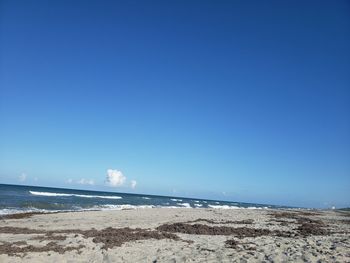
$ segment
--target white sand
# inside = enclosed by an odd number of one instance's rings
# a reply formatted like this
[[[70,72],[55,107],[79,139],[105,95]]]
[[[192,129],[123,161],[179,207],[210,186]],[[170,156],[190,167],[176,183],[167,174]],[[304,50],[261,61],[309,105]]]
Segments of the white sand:
[[[121,246],[117,246],[110,249],[102,249],[103,244],[93,242],[91,238],[86,238],[73,232],[58,235],[68,236],[66,240],[40,240],[30,239],[41,234],[26,234],[0,233],[0,246],[6,242],[11,243],[24,240],[28,245],[43,246],[50,242],[54,242],[65,247],[83,245],[83,249],[68,251],[63,254],[51,251],[22,253],[15,255],[0,254],[0,262],[319,262],[350,262],[350,229],[349,218],[336,212],[328,211],[319,215],[307,216],[314,219],[321,219],[327,226],[327,230],[339,232],[323,236],[312,235],[307,237],[285,237],[271,236],[249,237],[241,239],[234,236],[214,235],[194,235],[174,233],[184,240],[192,240],[193,243],[176,240],[166,239],[156,240],[152,239],[127,242]],[[216,221],[253,219],[254,223],[249,225],[235,224],[211,224],[203,221],[197,223],[216,226],[244,227],[286,231],[295,229],[299,226],[294,219],[281,219],[290,223],[286,226],[282,225],[269,215],[274,210],[259,210],[237,209],[232,210],[212,209],[180,209],[154,208],[152,209],[145,209],[114,211],[98,211],[36,215],[29,218],[19,219],[6,219],[0,220],[0,227],[17,227],[33,229],[52,230],[77,229],[88,230],[93,228],[100,230],[108,227],[119,228],[128,227],[132,228],[153,229],[165,223],[184,222],[200,218],[211,219]],[[228,248],[225,244],[225,240],[234,239],[240,243],[236,248]],[[27,246],[22,244],[17,246]]]

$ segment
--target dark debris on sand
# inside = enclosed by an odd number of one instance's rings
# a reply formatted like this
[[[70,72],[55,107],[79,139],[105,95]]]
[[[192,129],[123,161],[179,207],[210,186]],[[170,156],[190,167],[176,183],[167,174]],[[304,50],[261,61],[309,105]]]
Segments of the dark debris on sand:
[[[10,214],[2,215],[1,214],[0,219],[20,219],[29,218],[33,216],[34,215],[40,215],[45,214],[47,213],[39,212],[26,212],[28,213],[24,213]]]
[[[172,223],[174,224],[164,224],[158,227],[157,226],[157,230],[166,232],[179,233],[199,235],[232,235],[238,238],[252,237],[267,236],[267,235],[274,236],[290,236],[292,233],[277,231],[273,231],[266,229],[260,229],[244,227],[236,227],[238,228],[223,226],[210,226],[202,224]]]
[[[68,251],[77,250],[84,248],[84,247],[85,246],[81,245],[75,247],[58,245],[58,244],[54,242],[50,242],[48,243],[44,246],[37,246],[29,245],[25,242],[21,240],[21,243],[17,242],[13,243],[7,242],[3,242],[3,244],[0,244],[0,254],[6,254],[12,256],[25,253],[32,252],[47,252],[51,251],[63,254]]]
[[[49,232],[49,231],[33,229],[17,227],[4,226],[6,227],[0,227],[0,233],[11,234],[45,234]]]
[[[307,212],[303,211],[301,212],[279,212],[271,213],[270,216],[275,217],[273,218],[278,219],[274,221],[290,223],[288,221],[284,221],[281,219],[293,219],[298,226],[295,230],[297,231],[298,235],[305,237],[313,235],[317,235],[321,236],[330,235],[331,233],[330,231],[326,229],[327,226],[322,220],[310,218],[305,216],[311,216],[320,215],[320,213],[314,212]]]
[[[239,244],[239,242],[233,239],[229,239],[231,240],[226,240],[225,244],[227,248],[231,248],[236,249],[238,244]]]
[[[330,231],[329,231],[322,226],[317,224],[309,223],[303,223],[296,229],[300,235],[306,237],[312,235],[325,236],[331,234]]]
[[[31,238],[31,240],[37,240],[41,241],[50,240],[62,241],[67,239],[67,236],[61,235],[55,235],[52,233],[47,233],[46,235],[42,235]]]
[[[225,220],[220,221],[216,221],[208,219],[198,218],[198,219],[190,221],[184,222],[187,223],[193,223],[202,222],[206,222],[210,224],[253,224],[254,222],[254,220],[250,219],[244,220],[230,221],[232,220],[223,221]]]
[[[238,238],[268,236],[274,236],[291,238],[295,238],[299,236],[305,237],[313,235],[325,236],[332,233],[326,228],[327,226],[322,220],[311,218],[309,216],[317,216],[322,214],[314,211],[305,211],[295,212],[283,211],[281,212],[275,212],[270,214],[270,216],[274,217],[274,220],[286,226],[290,224],[291,222],[282,219],[293,219],[293,223],[297,224],[297,228],[293,229],[293,231],[287,231],[262,229],[243,227],[212,226],[196,223],[197,222],[206,222],[212,224],[236,223],[237,224],[251,224],[255,221],[250,220],[234,221],[216,221],[199,218],[199,219],[182,223],[164,224],[158,227],[156,230],[174,233],[179,233],[201,235],[232,235]]]
[[[33,237],[32,240],[38,240],[42,241],[49,240],[65,240],[67,237],[61,234],[76,234],[75,238],[79,234],[87,238],[92,238],[93,243],[102,243],[102,249],[106,249],[121,245],[127,242],[140,240],[155,239],[159,240],[162,239],[169,239],[191,243],[191,241],[183,240],[173,233],[163,232],[138,228],[134,229],[128,228],[111,228],[111,227],[100,230],[93,229],[89,230],[70,229],[66,230],[55,230],[49,231],[34,229],[15,227],[0,227],[0,233],[15,234],[40,234],[40,236]],[[60,253],[60,251],[64,252],[69,250],[80,249],[80,247],[73,248],[60,246],[53,242],[43,247],[38,247],[30,245],[25,247],[19,247],[14,243],[5,243],[0,246],[0,254],[12,254],[30,252],[37,252],[52,251]]]
[[[159,240],[164,239],[181,240],[177,235],[170,233],[165,233],[153,230],[147,230],[139,228],[134,229],[128,228],[120,228],[118,229],[110,227],[102,230],[88,230],[81,233],[86,237],[93,237],[93,242],[98,243],[103,243],[103,249],[111,248],[117,246],[121,246],[123,243],[140,240],[155,239]]]

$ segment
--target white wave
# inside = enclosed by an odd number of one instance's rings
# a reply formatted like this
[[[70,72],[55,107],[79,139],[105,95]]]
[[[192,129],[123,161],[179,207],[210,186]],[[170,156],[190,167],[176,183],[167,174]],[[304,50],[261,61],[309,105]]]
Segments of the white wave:
[[[46,196],[71,196],[71,194],[58,193],[44,192],[28,191],[31,192],[29,193],[33,195]]]
[[[147,200],[152,199],[148,197],[142,197],[142,199],[146,199]]]
[[[207,205],[210,207],[216,209],[239,209],[241,208],[236,206],[220,205]]]
[[[196,200],[193,202],[199,203],[201,201]]]
[[[182,199],[170,199],[171,201],[178,202],[182,202]]]
[[[190,204],[188,203],[178,203],[176,204],[187,208],[191,208]]]
[[[220,202],[215,202],[216,204],[220,204]]]
[[[194,204],[194,206],[198,207],[202,207],[204,205],[200,204]]]
[[[29,191],[31,195],[46,196],[53,196],[51,197],[58,196],[56,197],[63,196],[67,196],[65,197],[72,196],[86,198],[95,198],[112,199],[122,199],[122,197],[118,196],[103,196],[93,195],[89,195],[73,194],[59,193],[43,192]]]

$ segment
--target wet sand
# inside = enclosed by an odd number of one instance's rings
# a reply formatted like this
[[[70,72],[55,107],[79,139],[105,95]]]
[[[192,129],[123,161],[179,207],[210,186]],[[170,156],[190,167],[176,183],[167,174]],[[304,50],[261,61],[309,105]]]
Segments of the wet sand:
[[[350,262],[350,214],[338,211],[279,210],[239,209],[224,210],[220,209],[185,209],[154,208],[116,211],[96,211],[46,214],[33,213],[0,217],[0,262],[163,262],[326,262]]]

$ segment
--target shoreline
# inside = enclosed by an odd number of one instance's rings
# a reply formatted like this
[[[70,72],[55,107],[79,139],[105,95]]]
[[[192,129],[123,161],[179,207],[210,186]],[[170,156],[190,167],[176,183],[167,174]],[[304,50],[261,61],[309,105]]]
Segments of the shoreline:
[[[196,209],[182,208],[154,208],[150,209],[141,209],[61,212],[55,213],[27,213],[7,215],[0,217],[0,262],[44,262],[57,260],[63,262],[71,260],[78,262],[137,262],[180,262],[189,261],[194,262],[211,261],[232,262],[244,260],[251,262],[272,261],[350,261],[350,214],[346,212],[324,210],[286,209],[216,209],[200,208]]]

